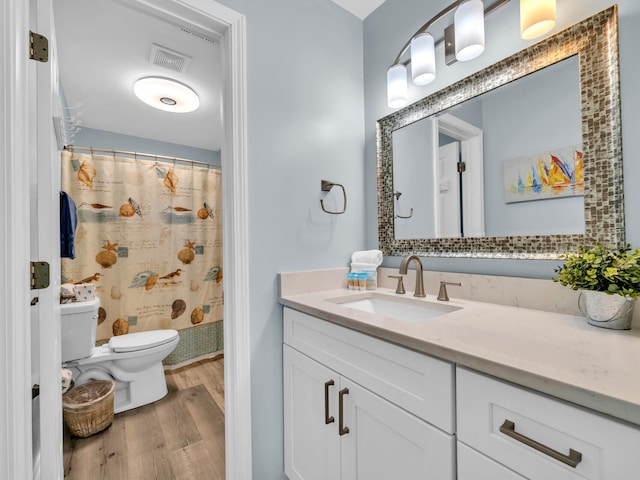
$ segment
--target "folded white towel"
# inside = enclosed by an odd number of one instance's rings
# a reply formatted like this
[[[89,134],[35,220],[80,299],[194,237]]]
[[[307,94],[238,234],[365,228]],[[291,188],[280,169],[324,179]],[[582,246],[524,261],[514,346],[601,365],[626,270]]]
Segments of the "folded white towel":
[[[352,254],[351,261],[353,263],[360,263],[373,264],[378,267],[383,261],[383,253],[379,250],[368,250],[366,251],[357,251]]]
[[[369,271],[373,270],[373,271],[377,270],[378,265],[376,264],[364,263],[354,263],[352,262],[350,266],[351,268],[351,272],[362,272]]]

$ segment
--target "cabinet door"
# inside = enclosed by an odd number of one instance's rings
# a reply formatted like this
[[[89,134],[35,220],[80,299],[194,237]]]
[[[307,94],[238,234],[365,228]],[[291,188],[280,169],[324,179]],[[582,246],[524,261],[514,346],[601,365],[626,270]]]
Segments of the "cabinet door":
[[[285,345],[283,349],[284,381],[284,411],[285,473],[290,480],[336,480],[340,478],[340,443],[337,427],[338,418],[337,403],[337,394],[340,384],[339,375],[308,357]],[[329,402],[328,415],[334,417],[334,422],[325,423],[325,388],[327,389]]]
[[[342,480],[387,480],[391,479],[414,480],[451,480],[455,479],[454,437],[440,430],[343,377],[338,397],[342,397],[344,427],[348,428],[349,432],[341,436],[342,458]],[[340,417],[335,418],[340,424]]]

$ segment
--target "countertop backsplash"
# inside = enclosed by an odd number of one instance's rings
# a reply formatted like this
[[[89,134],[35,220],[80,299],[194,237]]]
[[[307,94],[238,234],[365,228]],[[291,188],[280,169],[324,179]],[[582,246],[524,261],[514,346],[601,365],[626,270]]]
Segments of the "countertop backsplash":
[[[423,275],[426,294],[437,295],[440,281],[459,282],[461,286],[447,286],[449,297],[538,310],[580,316],[578,305],[579,292],[570,289],[550,280],[500,276],[430,271],[424,271]],[[289,296],[333,289],[347,288],[346,274],[349,268],[337,268],[320,270],[280,273],[280,296]],[[395,289],[397,280],[389,277],[391,275],[399,275],[397,269],[385,267],[378,268],[377,282],[379,287]],[[405,295],[411,295],[415,285],[415,269],[404,276]],[[636,306],[632,324],[632,329],[640,329],[640,307]]]

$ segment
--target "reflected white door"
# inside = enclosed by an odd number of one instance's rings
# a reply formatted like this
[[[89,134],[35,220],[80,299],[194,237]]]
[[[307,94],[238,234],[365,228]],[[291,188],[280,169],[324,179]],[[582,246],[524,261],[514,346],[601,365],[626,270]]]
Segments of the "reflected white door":
[[[437,188],[436,192],[438,209],[436,217],[437,219],[437,238],[461,237],[460,212],[460,188],[459,175],[457,167],[460,157],[460,149],[459,142],[452,142],[439,148],[438,162],[436,174]]]

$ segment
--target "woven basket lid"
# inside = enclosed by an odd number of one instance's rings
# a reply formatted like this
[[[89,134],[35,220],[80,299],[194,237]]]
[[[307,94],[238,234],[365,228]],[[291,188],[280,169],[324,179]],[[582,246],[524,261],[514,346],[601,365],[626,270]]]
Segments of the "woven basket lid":
[[[77,386],[73,388],[63,395],[62,400],[63,408],[68,411],[80,410],[93,405],[102,400],[115,390],[115,382],[106,380],[96,380]]]

